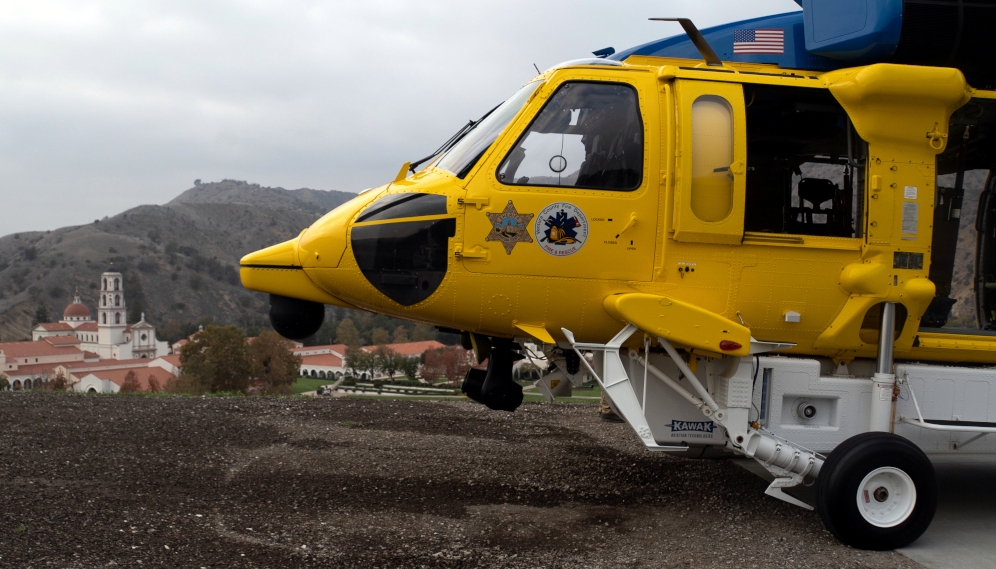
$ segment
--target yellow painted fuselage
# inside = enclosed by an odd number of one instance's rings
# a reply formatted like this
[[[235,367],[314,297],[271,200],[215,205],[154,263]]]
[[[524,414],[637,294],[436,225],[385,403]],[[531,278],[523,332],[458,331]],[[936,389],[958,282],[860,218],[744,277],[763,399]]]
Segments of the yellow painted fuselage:
[[[489,336],[564,339],[561,328],[570,329],[579,341],[606,342],[629,320],[645,331],[707,353],[746,354],[748,339],[797,344],[790,352],[844,359],[874,356],[878,329],[869,312],[884,301],[900,303],[908,315],[896,338],[896,357],[921,360],[996,363],[996,343],[986,336],[951,336],[919,331],[919,321],[936,291],[927,276],[930,264],[936,157],[946,146],[950,114],[971,98],[991,95],[969,88],[958,70],[882,64],[823,73],[784,70],[771,66],[736,64],[710,69],[696,61],[632,57],[622,66],[568,66],[545,72],[519,111],[462,178],[437,165],[364,193],[320,219],[297,238],[242,258],[241,277],[246,288],[293,298],[357,308]],[[866,147],[856,229],[852,237],[749,230],[744,221],[751,209],[745,180],[754,165],[748,160],[745,110],[755,103],[744,91],[762,85],[828,91],[843,108]],[[642,133],[642,168],[635,188],[625,191],[517,184],[501,178],[505,161],[551,96],[569,82],[629,86],[637,95]],[[357,258],[357,235],[379,235],[394,225],[446,221],[453,224],[442,251],[423,251],[427,255],[445,255],[441,279],[424,300],[398,302],[373,283]],[[714,150],[695,128],[711,123],[694,109],[696,101],[716,101],[728,107],[730,138],[716,142],[729,157],[724,165],[700,176],[698,158]],[[408,218],[362,219],[378,201],[395,194],[431,194],[445,197],[445,209]],[[420,276],[401,275],[394,281],[380,274],[387,287],[430,287]],[[721,351],[722,340],[734,340],[740,347]],[[704,177],[715,170],[715,186]]]

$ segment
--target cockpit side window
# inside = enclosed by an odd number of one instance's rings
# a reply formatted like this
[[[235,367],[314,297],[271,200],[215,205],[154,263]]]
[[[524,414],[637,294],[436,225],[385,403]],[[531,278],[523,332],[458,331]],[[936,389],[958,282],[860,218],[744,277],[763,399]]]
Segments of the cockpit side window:
[[[497,172],[498,180],[507,185],[570,187],[582,189],[625,191],[638,189],[642,180],[644,146],[643,127],[636,90],[631,86],[619,83],[567,82],[558,88],[500,165]]]
[[[745,230],[749,232],[781,233],[838,237],[861,237],[863,226],[863,190],[867,145],[854,130],[845,111],[829,91],[822,89],[760,85],[744,85],[747,134],[747,161]]]

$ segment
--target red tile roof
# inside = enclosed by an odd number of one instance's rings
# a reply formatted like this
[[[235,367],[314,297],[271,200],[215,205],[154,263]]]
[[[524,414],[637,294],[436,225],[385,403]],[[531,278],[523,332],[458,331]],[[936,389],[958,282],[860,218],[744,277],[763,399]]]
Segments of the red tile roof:
[[[333,354],[316,354],[314,355],[307,355],[301,356],[302,366],[316,366],[343,367],[343,359]]]
[[[77,337],[73,336],[55,336],[51,337],[42,338],[41,340],[55,346],[75,345],[81,343]]]
[[[17,369],[4,371],[6,374],[13,377],[28,376],[34,377],[49,374],[57,367],[64,364],[56,363],[49,363],[45,364],[32,364],[28,365],[22,364]]]
[[[41,323],[35,328],[42,328],[43,330],[52,332],[55,331],[71,331],[75,329],[69,324],[60,322],[58,323]]]
[[[139,359],[120,360],[110,359],[101,359],[96,362],[75,361],[63,364],[66,369],[74,372],[99,369],[117,369],[131,367],[136,367],[148,368],[152,359],[144,358]]]
[[[305,352],[322,350],[323,351],[327,350],[344,356],[347,346],[344,344],[333,344],[331,345],[323,345],[303,347],[296,347],[292,348],[292,353],[299,354]]]
[[[73,375],[79,379],[89,375],[93,375],[102,380],[109,380],[120,387],[124,383],[126,375],[130,372],[134,372],[139,383],[141,391],[148,391],[150,378],[155,377],[159,384],[160,390],[165,386],[166,382],[175,377],[161,368],[135,367],[131,368],[74,373]]]
[[[89,321],[91,322],[84,322],[74,329],[79,331],[98,332],[98,326],[96,322]]]
[[[83,303],[73,302],[66,307],[63,314],[64,318],[75,317],[91,317],[91,312]]]
[[[177,354],[168,354],[170,355],[159,356],[154,359],[160,359],[165,361],[169,363],[175,367],[180,367],[180,356]]]
[[[419,355],[429,350],[443,348],[448,346],[434,340],[426,341],[390,344],[384,346],[393,350],[396,353],[400,355],[412,356]],[[362,349],[368,352],[374,352],[378,346],[364,346]]]
[[[61,355],[73,355],[83,353],[79,349],[74,346],[55,346],[45,341],[37,341],[29,342],[16,342],[0,343],[0,350],[5,354],[9,361],[13,358],[35,357]]]

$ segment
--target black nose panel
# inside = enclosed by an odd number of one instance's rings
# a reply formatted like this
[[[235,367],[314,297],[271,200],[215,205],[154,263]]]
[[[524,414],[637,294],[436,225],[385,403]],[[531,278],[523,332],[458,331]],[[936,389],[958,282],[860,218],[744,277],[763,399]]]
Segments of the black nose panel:
[[[446,274],[448,258],[448,239],[455,235],[455,218],[404,222],[375,225],[354,226],[352,230],[352,247],[354,256],[362,273],[375,288],[401,305],[411,305],[426,299],[438,288]]]

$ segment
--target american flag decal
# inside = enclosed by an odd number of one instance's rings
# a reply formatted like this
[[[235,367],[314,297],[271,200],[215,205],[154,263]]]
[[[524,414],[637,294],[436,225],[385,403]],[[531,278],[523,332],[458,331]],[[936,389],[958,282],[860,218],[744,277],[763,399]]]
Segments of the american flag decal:
[[[755,29],[734,30],[733,54],[784,54],[784,30],[773,28],[759,28]]]

